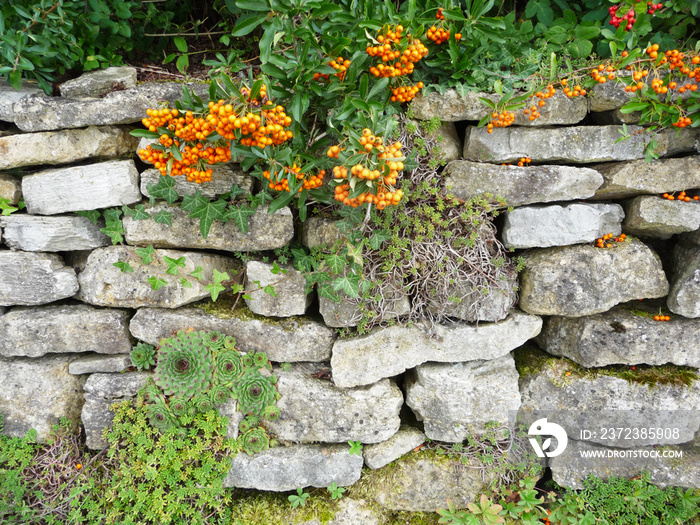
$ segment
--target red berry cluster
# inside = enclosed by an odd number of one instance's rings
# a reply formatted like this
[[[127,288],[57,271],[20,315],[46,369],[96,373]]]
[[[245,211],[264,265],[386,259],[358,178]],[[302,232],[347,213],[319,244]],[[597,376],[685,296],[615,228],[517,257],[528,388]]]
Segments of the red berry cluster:
[[[625,23],[625,30],[630,31],[636,21],[634,8],[632,8],[622,17],[618,17],[617,14],[619,7],[617,4],[608,8],[610,16],[609,24],[613,25],[617,29],[621,24]]]
[[[647,13],[651,15],[653,15],[655,11],[662,8],[664,6],[660,3],[655,4],[651,2],[647,2]]]

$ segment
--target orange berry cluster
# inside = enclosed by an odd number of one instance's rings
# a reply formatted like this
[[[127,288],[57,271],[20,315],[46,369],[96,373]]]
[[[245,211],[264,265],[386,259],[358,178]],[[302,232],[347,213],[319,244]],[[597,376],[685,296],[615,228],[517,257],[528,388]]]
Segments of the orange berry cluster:
[[[520,167],[523,167],[529,165],[532,161],[533,160],[529,157],[521,157],[517,165]]]
[[[612,66],[605,66],[604,64],[600,64],[600,65],[593,69],[590,74],[595,81],[601,84],[607,82],[607,80],[614,80],[616,77],[616,69]]]
[[[436,14],[436,19],[443,20],[445,20],[445,17],[443,13],[443,8],[441,7],[439,7]]]
[[[330,66],[334,68],[337,72],[335,75],[342,81],[344,79],[347,69],[351,66],[351,61],[348,59],[343,59],[343,57],[339,57],[335,60],[331,60],[329,63]],[[313,80],[323,80],[328,82],[330,79],[328,74],[320,73],[314,73]]]
[[[428,54],[428,49],[417,39],[412,40],[408,37],[402,38],[403,26],[399,25],[393,31],[389,25],[379,30],[379,35],[375,38],[380,45],[376,46],[367,46],[366,51],[368,55],[379,58],[383,62],[369,68],[370,73],[376,77],[383,78],[392,78],[413,73],[415,64]]]
[[[487,129],[488,133],[492,133],[494,128],[508,127],[512,124],[515,118],[515,113],[508,111],[504,110],[500,113],[494,111],[491,115],[491,121],[487,125]]]
[[[671,317],[667,315],[655,315],[653,318],[654,321],[657,321],[666,322],[671,320]]]
[[[662,196],[662,198],[673,201],[673,200],[677,200],[686,202],[690,202],[692,200],[696,201],[700,200],[700,196],[696,195],[692,197],[688,196],[685,191],[681,191],[678,196],[674,196],[674,194],[664,193]]]
[[[438,28],[435,26],[431,26],[428,30],[426,34],[427,38],[432,41],[439,45],[448,40],[450,34],[449,30],[442,27]]]
[[[569,98],[581,96],[585,96],[588,92],[579,85],[575,85],[573,91],[568,85],[568,79],[564,79],[560,82],[563,88],[563,93]]]
[[[392,103],[397,101],[401,103],[408,102],[412,100],[418,92],[418,91],[424,87],[423,82],[419,82],[414,86],[402,86],[392,89],[392,94],[391,99]]]
[[[639,71],[635,71],[632,76],[633,80],[632,84],[625,87],[625,92],[635,92],[644,88],[645,83],[641,80],[649,75],[649,71],[646,69],[644,69]]]
[[[335,188],[335,200],[352,207],[356,207],[366,203],[374,203],[380,211],[389,205],[398,205],[403,195],[402,189],[392,191],[400,172],[404,169],[402,149],[400,141],[390,145],[384,145],[382,137],[375,136],[369,128],[365,128],[359,140],[360,145],[367,156],[365,161],[354,165],[349,169],[343,165],[336,165],[333,169],[334,179],[338,181],[347,180],[349,176],[359,181],[367,183],[370,189],[356,197],[350,198],[351,183],[340,183]],[[326,155],[331,158],[337,158],[341,149],[338,145],[330,147]]]
[[[289,183],[287,177],[287,173],[293,173],[298,181],[303,181],[302,186],[297,190],[300,192],[305,189],[307,190],[316,189],[322,185],[325,174],[325,170],[321,170],[316,174],[301,173],[301,168],[295,162],[292,167],[286,167],[281,171],[276,171],[273,176],[269,171],[263,171],[263,177],[269,181],[269,188],[278,191],[290,192]]]
[[[626,238],[626,234],[623,233],[616,237],[612,233],[608,233],[601,238],[597,239],[596,244],[597,248],[609,248],[613,247],[612,242],[624,242]]]

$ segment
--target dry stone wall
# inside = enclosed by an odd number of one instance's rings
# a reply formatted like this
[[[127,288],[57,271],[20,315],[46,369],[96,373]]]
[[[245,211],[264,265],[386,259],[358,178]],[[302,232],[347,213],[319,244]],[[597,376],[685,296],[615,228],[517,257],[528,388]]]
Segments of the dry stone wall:
[[[264,285],[279,279],[261,255],[298,238],[310,247],[339,238],[332,221],[314,218],[299,226],[288,208],[271,215],[262,209],[250,218],[247,235],[231,224],[214,223],[206,240],[199,235],[198,224],[177,208],[159,201],[150,206],[147,188],[159,175],[136,160],[137,142],[127,133],[157,101],[178,99],[180,84],[135,85],[128,69],[88,75],[52,98],[27,87],[18,93],[0,84],[0,196],[15,205],[22,197],[27,208],[0,218],[0,407],[7,433],[18,436],[35,427],[41,442],[61,415],[82,423],[90,449],[105,448],[102,431],[111,421],[110,403],[133,397],[150,374],[130,371],[129,348],[138,341],[154,344],[179,329],[216,330],[236,338],[242,351],[266,351],[278,376],[280,418],[268,429],[287,445],[253,456],[237,455],[225,485],[281,492],[305,486],[351,485],[362,476],[363,458],[349,453],[348,441],[364,442],[364,466],[376,470],[408,453],[427,439],[458,443],[493,421],[506,425],[517,411],[531,415],[561,408],[587,416],[570,425],[567,455],[548,459],[557,483],[578,487],[584,475],[635,475],[642,469],[651,470],[655,483],[700,487],[698,456],[688,449],[676,471],[665,469],[662,458],[639,463],[607,458],[604,467],[581,459],[580,450],[615,450],[627,443],[579,439],[603,409],[635,410],[639,415],[658,408],[683,414],[681,439],[633,444],[683,447],[700,428],[700,384],[641,387],[594,367],[672,364],[700,368],[700,203],[664,201],[658,193],[700,189],[699,133],[689,130],[659,136],[661,160],[650,165],[643,160],[647,131],[631,126],[632,138],[619,142],[619,125],[609,123],[623,102],[604,89],[594,91],[591,100],[558,98],[535,124],[523,119],[490,134],[474,125],[487,111],[473,94],[463,97],[452,91],[416,99],[411,109],[415,119],[441,119],[442,150],[451,152],[444,170],[446,190],[463,199],[486,193],[501,195],[512,208],[500,223],[500,240],[527,263],[520,276],[520,303],[508,311],[500,297],[488,297],[479,321],[458,319],[429,336],[419,328],[400,325],[375,329],[362,337],[339,337],[333,327],[355,326],[360,315],[354,305],[331,303],[305,290],[304,277],[290,267],[275,296],[254,293],[240,315],[205,301],[208,293],[197,279],[186,277],[188,287],[171,283],[154,291],[145,279],[168,276],[163,257],[186,258],[185,277],[200,265],[205,275],[245,268],[249,280]],[[396,471],[392,485],[379,489],[375,501],[390,509],[433,510],[449,498],[463,507],[484,487],[484,479],[445,469],[441,463],[422,462]],[[143,203],[149,212],[172,211],[172,226],[124,217],[125,243],[114,247],[97,225],[74,212]],[[233,182],[251,192],[255,182],[235,164],[229,164],[199,188],[210,197],[227,191]],[[536,343],[553,361],[543,368],[515,366],[520,350]],[[629,238],[607,250],[594,247],[595,238],[625,232]],[[134,249],[153,244],[155,264],[145,267]],[[391,317],[407,312],[410,297],[397,295]],[[232,405],[225,410],[230,417],[229,435],[235,436],[240,416]],[[650,319],[658,308],[672,312],[672,321],[661,324]],[[503,165],[524,156],[533,158],[530,168]],[[116,77],[128,89],[106,93]],[[124,273],[113,264],[126,260],[134,271]],[[193,189],[178,179],[180,194]],[[243,263],[236,255],[246,251],[252,258]],[[580,370],[596,370],[593,379]]]

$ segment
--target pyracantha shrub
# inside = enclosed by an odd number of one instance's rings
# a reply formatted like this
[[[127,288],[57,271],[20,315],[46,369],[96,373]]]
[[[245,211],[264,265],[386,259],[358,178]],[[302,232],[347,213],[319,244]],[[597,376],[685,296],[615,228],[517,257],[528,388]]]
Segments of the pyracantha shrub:
[[[234,396],[238,401],[238,410],[244,414],[249,414],[258,415],[262,414],[266,407],[274,404],[279,397],[279,394],[275,385],[276,380],[275,376],[263,376],[258,369],[253,369],[248,372],[236,382],[234,389]]]
[[[162,388],[166,395],[177,395],[188,399],[200,393],[207,391],[212,384],[214,372],[214,359],[209,349],[204,343],[200,333],[196,332],[187,333],[180,331],[175,336],[161,341],[158,357],[158,363],[155,369],[155,383]]]
[[[139,343],[133,347],[130,356],[132,364],[140,370],[149,370],[155,363],[155,354],[156,356],[155,346],[144,343]]]

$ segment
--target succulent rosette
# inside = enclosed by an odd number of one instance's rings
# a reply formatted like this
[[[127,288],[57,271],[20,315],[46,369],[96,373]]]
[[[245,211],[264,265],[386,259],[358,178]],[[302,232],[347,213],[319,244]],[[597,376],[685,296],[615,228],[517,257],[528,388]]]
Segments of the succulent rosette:
[[[275,386],[275,381],[274,376],[264,376],[256,369],[248,372],[237,381],[234,387],[234,396],[238,402],[238,410],[244,414],[261,414],[266,407],[275,403],[280,396]]]
[[[215,408],[208,394],[200,394],[192,398],[191,403],[196,408],[198,412],[207,412],[212,410]]]
[[[169,400],[168,405],[173,415],[177,417],[181,416],[187,413],[188,407],[188,402],[186,399],[179,397],[174,397]]]
[[[266,353],[262,352],[256,352],[252,357],[253,361],[253,365],[259,368],[267,367],[269,363]]]
[[[260,425],[260,419],[255,416],[249,416],[240,421],[238,428],[239,433],[243,434],[252,428],[256,427]]]
[[[224,347],[225,337],[223,334],[217,331],[212,332],[203,332],[202,337],[204,345],[214,351]]]
[[[174,417],[165,404],[157,403],[148,406],[147,412],[151,426],[163,432],[177,425],[176,424]]]
[[[236,345],[236,341],[234,337],[230,336],[226,336],[224,339],[224,348],[231,350],[234,350]]]
[[[176,336],[161,341],[157,365],[155,369],[154,382],[168,395],[178,396],[188,399],[209,389],[213,381],[214,367],[214,362],[211,352],[203,343],[201,336],[196,332],[187,333],[178,332]]]
[[[151,378],[149,378],[146,383],[139,391],[139,395],[145,403],[158,403],[164,401],[163,393],[159,387],[155,384]]]
[[[237,351],[224,349],[217,352],[214,359],[215,363],[215,381],[220,384],[229,385],[231,384],[243,374],[243,367],[240,355]]]
[[[140,370],[149,370],[151,366],[155,365],[155,359],[156,351],[155,346],[144,343],[139,343],[133,347],[130,356],[132,364]]]
[[[276,405],[271,405],[264,408],[262,415],[263,418],[268,421],[274,421],[278,419],[280,415],[280,410]]]
[[[262,427],[256,427],[251,429],[239,436],[239,440],[243,451],[250,455],[264,451],[270,446],[270,438]]]
[[[218,406],[226,402],[230,398],[231,394],[231,390],[227,387],[223,385],[219,384],[213,386],[209,391],[208,397],[214,406]]]

